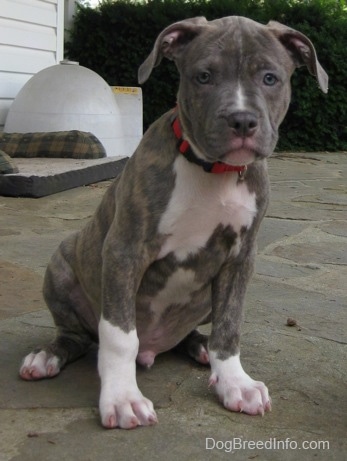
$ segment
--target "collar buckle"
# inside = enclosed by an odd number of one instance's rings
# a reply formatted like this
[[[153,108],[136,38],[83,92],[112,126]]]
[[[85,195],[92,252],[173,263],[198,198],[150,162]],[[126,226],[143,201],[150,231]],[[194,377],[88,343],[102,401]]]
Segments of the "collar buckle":
[[[238,171],[239,180],[242,181],[245,179],[245,175],[247,171],[247,165],[245,165],[242,167],[243,169]]]

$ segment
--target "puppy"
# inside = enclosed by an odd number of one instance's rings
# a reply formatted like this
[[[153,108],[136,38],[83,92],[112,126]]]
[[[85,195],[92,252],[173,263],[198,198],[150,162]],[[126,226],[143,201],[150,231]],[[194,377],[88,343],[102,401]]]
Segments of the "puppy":
[[[210,382],[226,409],[252,415],[263,414],[271,408],[268,390],[263,383],[252,379],[243,369],[240,360],[240,334],[244,296],[252,272],[256,248],[256,234],[268,204],[269,188],[266,159],[273,151],[278,138],[278,128],[284,117],[290,101],[290,78],[295,68],[304,65],[315,75],[322,90],[327,93],[328,77],[317,60],[315,50],[309,39],[301,33],[275,22],[265,26],[243,17],[228,17],[208,22],[205,18],[199,17],[178,22],[166,28],[158,37],[150,54],[139,70],[139,82],[143,83],[163,57],[175,60],[180,76],[177,107],[165,114],[150,127],[124,169],[107,191],[94,216],[84,229],[62,242],[47,268],[43,292],[57,328],[57,338],[49,345],[37,349],[25,358],[20,371],[22,379],[31,380],[52,377],[58,374],[64,365],[83,355],[93,341],[99,341],[98,368],[101,380],[100,411],[102,424],[107,428],[129,428],[156,423],[157,419],[152,403],[141,394],[136,381],[136,362],[150,368],[158,354],[178,346],[199,362],[212,366]],[[197,326],[212,321],[212,330],[208,339],[197,331]]]

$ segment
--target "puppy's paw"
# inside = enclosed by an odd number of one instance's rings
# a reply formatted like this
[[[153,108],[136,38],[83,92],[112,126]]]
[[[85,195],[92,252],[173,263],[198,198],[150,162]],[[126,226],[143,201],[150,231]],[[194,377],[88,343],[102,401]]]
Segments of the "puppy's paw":
[[[45,378],[51,378],[55,376],[60,373],[59,359],[58,357],[43,350],[37,353],[33,352],[31,353],[24,358],[22,365],[19,372],[21,378],[25,380],[37,380]]]
[[[197,362],[203,365],[209,365],[208,341],[208,336],[201,334],[198,330],[194,330],[176,346],[176,350],[183,353],[187,354]]]
[[[237,412],[243,412],[252,415],[263,415],[267,411],[271,411],[271,400],[269,396],[268,390],[264,383],[254,380],[247,374],[243,371],[238,355],[223,361],[218,359],[214,359],[214,370],[211,375],[209,384],[215,386],[218,397],[226,409]]]
[[[136,381],[136,365],[135,360],[138,353],[139,343],[136,330],[134,329],[127,333],[120,328],[111,324],[110,322],[101,318],[99,325],[99,347],[98,368],[101,380],[101,390],[99,406],[102,425],[107,428],[118,428],[130,429],[142,425],[146,426],[154,424],[158,421],[152,402],[144,397],[138,388]]]
[[[271,410],[271,403],[267,387],[261,381],[255,381],[248,376],[230,378],[229,380],[221,379],[212,373],[210,380],[211,385],[215,384],[217,394],[226,409],[237,412],[243,412],[251,415],[255,415],[259,414],[264,415],[265,412]]]
[[[147,426],[156,424],[158,420],[151,401],[144,397],[139,390],[132,392],[127,392],[125,396],[108,395],[103,391],[100,398],[100,412],[102,425],[106,428],[110,429],[118,427],[125,429],[131,429],[140,426]]]
[[[194,357],[197,362],[203,365],[209,365],[209,357],[208,352],[205,347],[201,345],[200,348],[198,355],[195,357]]]

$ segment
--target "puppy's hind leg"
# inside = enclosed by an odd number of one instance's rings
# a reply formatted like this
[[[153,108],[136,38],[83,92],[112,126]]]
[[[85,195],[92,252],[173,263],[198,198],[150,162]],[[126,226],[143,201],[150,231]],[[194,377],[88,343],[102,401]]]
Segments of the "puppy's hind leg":
[[[80,298],[83,296],[71,296],[72,290],[77,291],[81,291],[76,283],[75,277],[66,277],[67,271],[64,271],[64,279],[62,276],[61,265],[58,272],[55,266],[54,275],[51,268],[52,264],[47,269],[44,285],[44,297],[53,317],[57,330],[56,338],[53,342],[45,346],[37,348],[24,358],[22,365],[19,372],[21,378],[25,380],[35,380],[53,377],[57,375],[65,364],[73,361],[86,353],[92,342],[92,334],[82,323],[78,314],[79,310],[71,299]],[[68,273],[73,274],[66,261],[63,261],[64,269],[69,269]],[[59,280],[59,290],[57,286]]]
[[[204,365],[209,365],[208,344],[208,336],[200,333],[198,330],[194,330],[186,336],[176,347],[175,349],[179,352],[187,355],[194,359],[197,362]]]

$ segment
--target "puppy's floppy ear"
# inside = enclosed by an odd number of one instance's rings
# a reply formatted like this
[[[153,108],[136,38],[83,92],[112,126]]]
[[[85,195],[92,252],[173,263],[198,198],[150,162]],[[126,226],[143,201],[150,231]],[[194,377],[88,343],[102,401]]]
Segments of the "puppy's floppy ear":
[[[299,67],[306,65],[310,73],[316,77],[320,88],[324,93],[328,93],[328,76],[318,61],[315,49],[311,41],[303,34],[293,29],[283,25],[275,21],[271,21],[266,25],[269,29],[288,50],[296,66]]]
[[[187,44],[203,30],[207,23],[206,17],[197,17],[175,23],[169,26],[160,33],[155,42],[153,50],[140,67],[138,73],[138,80],[140,84],[144,83],[149,77],[152,71],[152,69],[160,63],[163,57],[173,60],[177,59]]]

